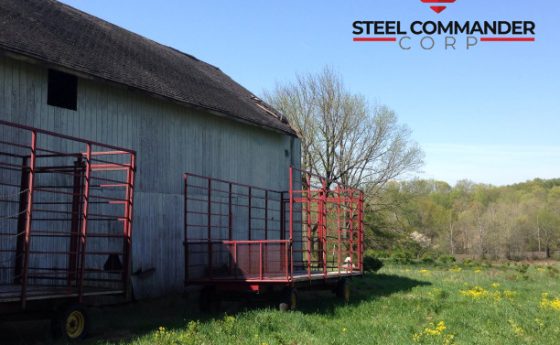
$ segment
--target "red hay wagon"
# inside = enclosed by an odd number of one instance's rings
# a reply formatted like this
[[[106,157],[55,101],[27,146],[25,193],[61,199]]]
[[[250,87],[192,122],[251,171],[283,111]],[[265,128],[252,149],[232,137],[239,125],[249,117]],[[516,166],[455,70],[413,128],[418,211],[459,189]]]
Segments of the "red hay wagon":
[[[70,338],[80,338],[85,334],[87,318],[83,306],[111,298],[124,299],[128,298],[132,224],[135,155],[133,151],[58,134],[30,127],[0,121],[0,317],[12,320],[18,316],[40,315],[53,318],[54,324]]]
[[[329,181],[321,177],[290,167],[288,191],[278,191],[187,173],[184,177],[185,219],[185,285],[203,285],[200,301],[202,308],[215,307],[224,293],[247,291],[258,293],[281,291],[283,307],[296,308],[297,289],[330,288],[347,301],[349,297],[348,278],[363,275],[362,257],[363,249],[363,212],[364,196],[362,191]]]

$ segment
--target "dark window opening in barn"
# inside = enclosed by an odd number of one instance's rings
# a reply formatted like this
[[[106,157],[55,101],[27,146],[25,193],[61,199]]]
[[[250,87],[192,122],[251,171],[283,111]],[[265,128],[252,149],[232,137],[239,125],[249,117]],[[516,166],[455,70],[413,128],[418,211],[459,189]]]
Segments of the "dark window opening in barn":
[[[53,70],[48,70],[48,97],[47,101],[48,105],[59,107],[72,110],[77,110],[77,77],[69,74]]]

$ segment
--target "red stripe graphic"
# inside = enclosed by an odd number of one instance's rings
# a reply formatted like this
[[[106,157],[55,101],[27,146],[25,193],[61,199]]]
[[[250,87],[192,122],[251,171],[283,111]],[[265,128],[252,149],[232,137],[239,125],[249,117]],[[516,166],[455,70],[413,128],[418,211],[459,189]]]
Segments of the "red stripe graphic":
[[[355,42],[396,42],[397,39],[394,37],[354,37],[353,40]]]
[[[481,42],[534,42],[536,38],[532,37],[484,37],[480,38]]]

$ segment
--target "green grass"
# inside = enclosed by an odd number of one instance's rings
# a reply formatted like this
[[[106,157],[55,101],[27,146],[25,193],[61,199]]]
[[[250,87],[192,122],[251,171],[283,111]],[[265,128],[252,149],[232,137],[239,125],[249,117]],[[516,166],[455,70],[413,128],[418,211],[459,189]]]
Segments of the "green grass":
[[[132,344],[136,345],[167,344],[349,344],[527,344],[557,344],[560,337],[560,300],[555,305],[554,298],[560,297],[560,283],[557,270],[538,266],[526,267],[519,265],[472,267],[401,266],[389,265],[376,274],[368,274],[365,278],[352,280],[353,301],[345,306],[329,292],[310,292],[300,294],[298,312],[281,312],[267,305],[240,306],[238,311],[211,315],[193,313],[184,302],[164,301],[145,303],[95,312],[92,319],[97,326],[87,343],[95,345],[108,344]],[[237,306],[229,304],[230,312]],[[543,301],[543,293],[549,294]]]

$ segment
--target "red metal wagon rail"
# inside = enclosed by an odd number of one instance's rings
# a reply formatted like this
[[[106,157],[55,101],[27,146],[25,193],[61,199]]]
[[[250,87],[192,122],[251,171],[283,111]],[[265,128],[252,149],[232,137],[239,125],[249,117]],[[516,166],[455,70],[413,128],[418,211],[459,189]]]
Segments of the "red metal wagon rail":
[[[363,212],[364,196],[361,191],[294,168],[290,168],[289,191],[277,191],[189,173],[184,175],[185,265],[185,283],[222,288],[242,288],[259,291],[266,286],[276,285],[288,287],[316,282],[334,282],[363,273],[362,257],[363,251]]]
[[[0,258],[0,311],[7,312],[26,310],[30,302],[68,299],[80,304],[85,297],[93,296],[125,294],[129,289],[129,275],[132,228],[132,212],[135,166],[135,155],[134,151],[59,134],[31,127],[0,121]]]

